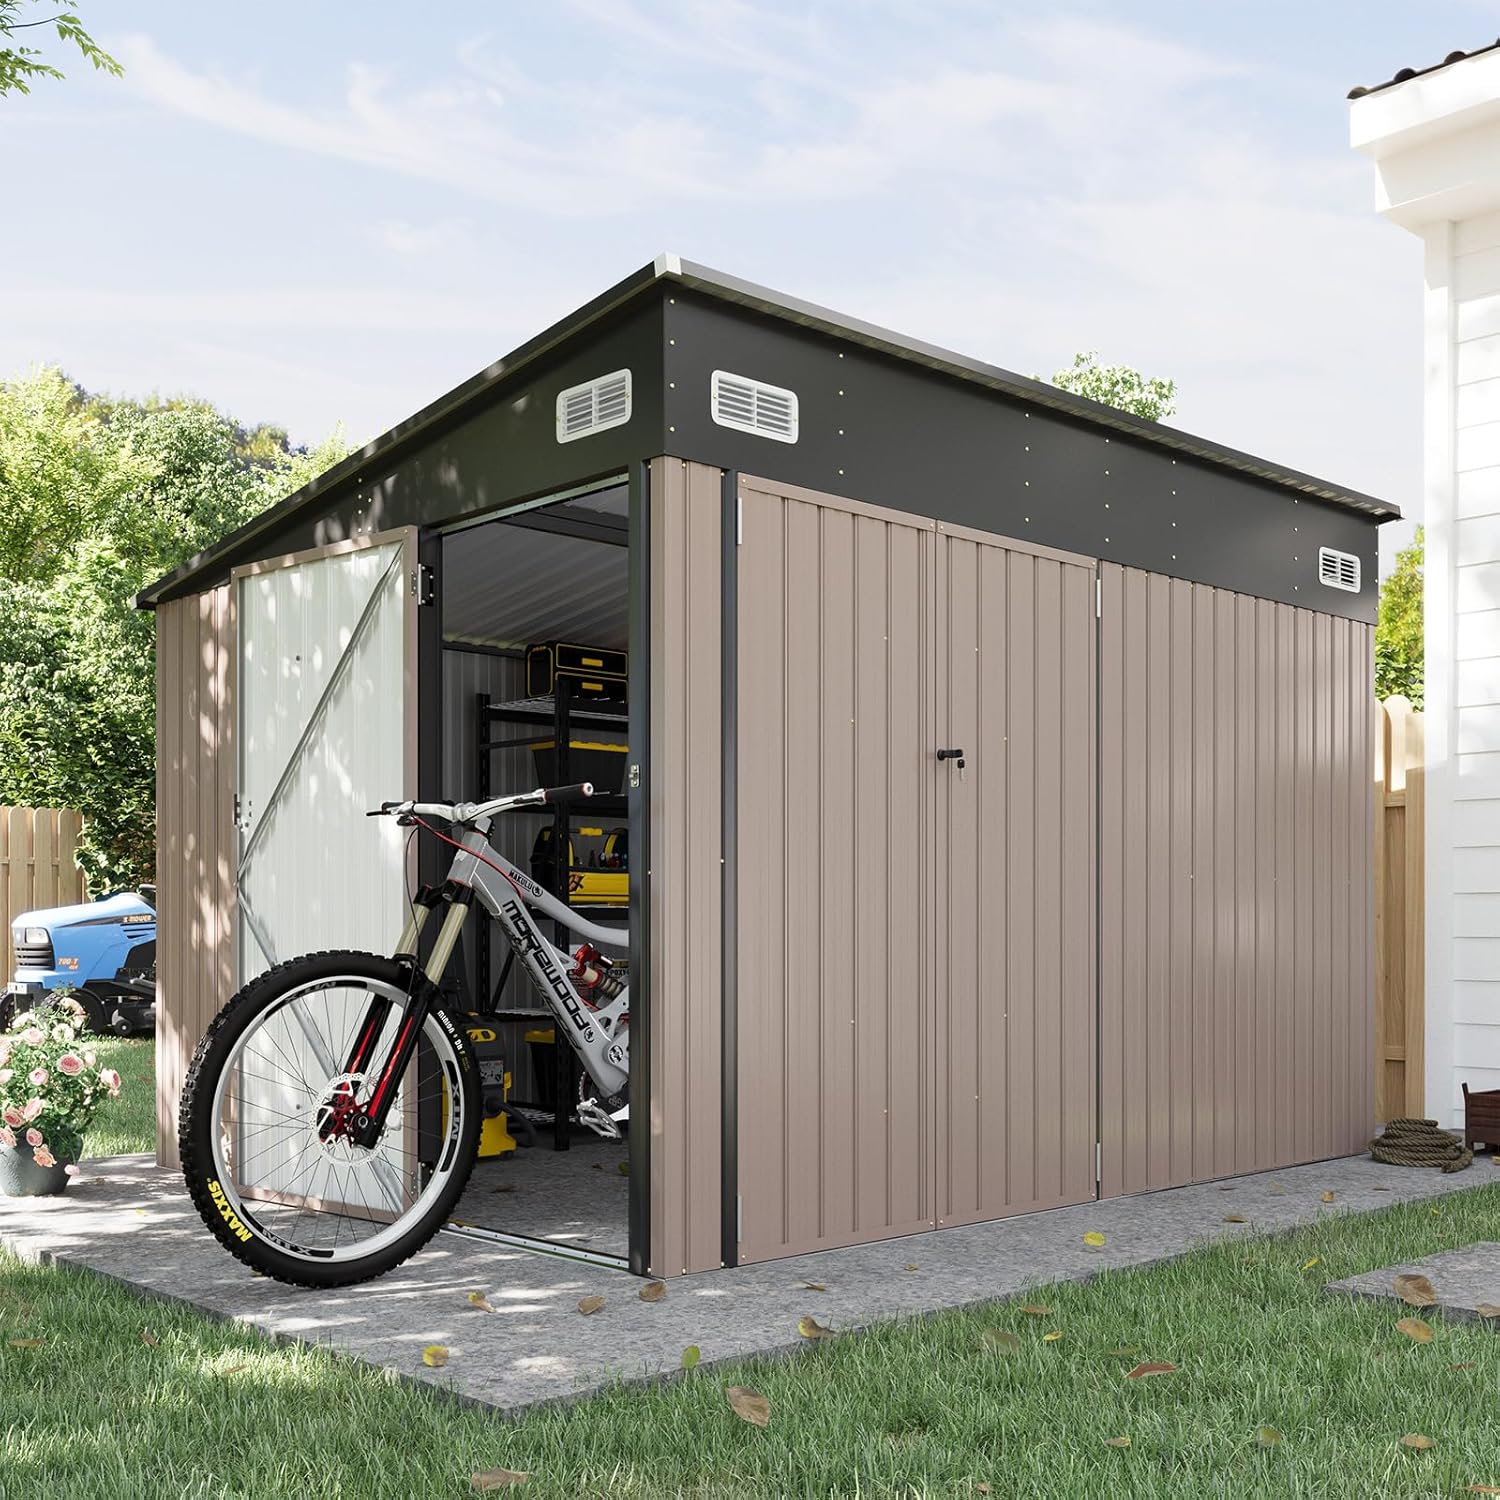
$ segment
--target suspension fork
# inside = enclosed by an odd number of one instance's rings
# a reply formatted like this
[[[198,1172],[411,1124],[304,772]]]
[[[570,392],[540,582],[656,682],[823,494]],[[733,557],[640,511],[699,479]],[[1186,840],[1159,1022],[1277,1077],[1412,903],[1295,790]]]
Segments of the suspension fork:
[[[404,1006],[402,1021],[393,1048],[365,1106],[349,1119],[349,1134],[356,1145],[373,1146],[383,1130],[400,1080],[410,1062],[429,1009],[429,986],[414,986]],[[473,903],[473,889],[450,881],[441,888],[423,887],[413,902],[413,909],[398,944],[396,957],[416,966],[418,940],[434,909],[445,903],[449,908],[423,969],[433,988],[440,983]],[[363,1019],[344,1072],[359,1073],[368,1062],[394,1002],[384,997],[373,997]],[[331,1116],[322,1129],[323,1134],[333,1127],[336,1117]]]

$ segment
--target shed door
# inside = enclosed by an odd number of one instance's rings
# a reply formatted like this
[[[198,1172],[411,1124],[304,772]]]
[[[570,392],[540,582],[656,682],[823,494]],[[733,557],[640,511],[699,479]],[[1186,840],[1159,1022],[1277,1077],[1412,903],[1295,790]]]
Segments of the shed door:
[[[1085,1201],[1095,1194],[1094,791],[1095,568],[1091,560],[1008,547],[997,539],[944,526],[938,534],[937,694],[943,746],[965,752],[936,769],[939,890],[937,908],[937,1217],[944,1226]]]
[[[332,548],[237,572],[238,858],[236,873],[240,983],[291,957],[332,948],[391,952],[405,913],[405,832],[388,819],[368,819],[364,812],[384,801],[414,794],[415,602],[408,581],[415,564],[415,531],[388,534],[365,546]],[[325,1076],[337,1071],[335,1059],[319,1056],[318,1038],[288,1034],[280,1039],[288,1057]],[[264,1190],[278,1191],[291,1163],[267,1162]],[[255,1084],[241,1085],[247,1100],[254,1098]]]

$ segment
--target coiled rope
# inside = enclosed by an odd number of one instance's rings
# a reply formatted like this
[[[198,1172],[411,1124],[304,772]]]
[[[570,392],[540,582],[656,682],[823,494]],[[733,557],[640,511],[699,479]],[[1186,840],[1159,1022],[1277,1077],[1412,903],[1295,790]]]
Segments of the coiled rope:
[[[1382,1134],[1369,1142],[1369,1149],[1374,1160],[1387,1164],[1418,1167],[1438,1167],[1445,1173],[1452,1173],[1469,1168],[1474,1154],[1463,1142],[1439,1127],[1435,1120],[1404,1117],[1387,1121]]]

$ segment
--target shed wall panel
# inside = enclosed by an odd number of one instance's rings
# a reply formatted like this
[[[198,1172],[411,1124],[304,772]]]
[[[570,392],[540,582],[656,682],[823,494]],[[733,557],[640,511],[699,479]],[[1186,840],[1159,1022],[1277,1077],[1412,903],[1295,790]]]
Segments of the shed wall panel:
[[[208,1023],[233,991],[235,978],[234,817],[235,743],[233,705],[234,613],[228,585],[159,606],[156,612],[158,983],[156,1045],[158,1163],[178,1167],[177,1111],[188,1062]]]
[[[1103,1192],[1110,1195],[1315,1160],[1360,1150],[1373,1128],[1373,956],[1371,629],[1360,623],[1105,564],[1101,570],[1100,1088]]]
[[[660,458],[651,463],[649,537],[651,660],[649,830],[650,1058],[650,1270],[670,1276],[721,1264],[722,1014],[722,816],[721,470]]]

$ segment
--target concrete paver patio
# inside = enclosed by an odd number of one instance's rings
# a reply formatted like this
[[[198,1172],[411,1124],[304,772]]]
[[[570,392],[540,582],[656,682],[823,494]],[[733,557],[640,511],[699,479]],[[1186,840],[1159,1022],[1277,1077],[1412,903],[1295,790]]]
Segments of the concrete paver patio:
[[[92,1268],[152,1295],[181,1300],[275,1336],[318,1343],[504,1411],[577,1396],[620,1380],[640,1380],[676,1371],[686,1345],[699,1345],[703,1364],[797,1347],[797,1319],[806,1312],[838,1330],[1000,1298],[1049,1282],[1084,1279],[1105,1269],[1151,1264],[1213,1240],[1303,1225],[1328,1215],[1371,1210],[1500,1181],[1500,1172],[1485,1159],[1459,1174],[1386,1166],[1358,1157],[1080,1206],[671,1280],[664,1301],[647,1305],[636,1296],[643,1283],[629,1274],[442,1233],[415,1259],[373,1283],[329,1292],[297,1289],[254,1275],[222,1250],[201,1225],[177,1173],[156,1168],[149,1156],[124,1156],[87,1163],[82,1177],[61,1198],[0,1200],[0,1240],[23,1257]],[[421,1365],[421,1349],[433,1342],[450,1347],[450,1364],[438,1371]],[[602,1311],[582,1317],[576,1302],[593,1293],[607,1298]],[[466,1300],[471,1289],[486,1292],[496,1314],[474,1310]],[[1101,1249],[1082,1243],[1086,1230],[1107,1236]],[[1226,1215],[1243,1215],[1247,1224],[1224,1223]]]

